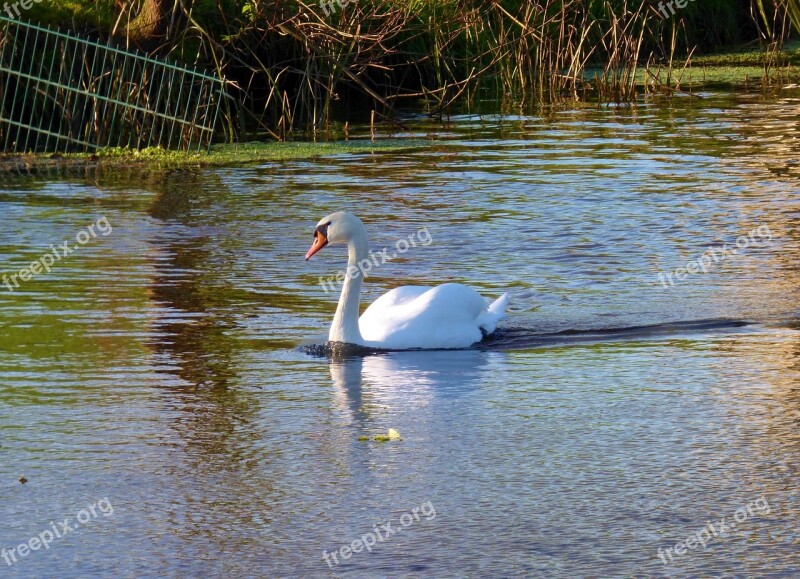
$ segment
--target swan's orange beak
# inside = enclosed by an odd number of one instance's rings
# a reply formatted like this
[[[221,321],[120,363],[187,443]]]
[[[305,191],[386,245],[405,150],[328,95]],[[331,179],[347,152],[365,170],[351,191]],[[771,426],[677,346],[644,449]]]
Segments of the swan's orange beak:
[[[305,259],[308,260],[315,254],[328,244],[328,241],[325,235],[324,235],[319,229],[315,231],[315,238],[314,242],[311,247],[306,254]]]

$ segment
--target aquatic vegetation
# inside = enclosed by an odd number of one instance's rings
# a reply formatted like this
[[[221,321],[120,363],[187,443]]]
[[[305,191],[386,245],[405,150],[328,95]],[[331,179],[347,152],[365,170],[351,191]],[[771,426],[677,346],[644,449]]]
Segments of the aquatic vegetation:
[[[389,428],[386,434],[376,435],[374,438],[375,441],[382,442],[386,442],[398,440],[402,440],[401,436],[397,430],[392,428]]]
[[[758,0],[759,10],[751,13],[746,3],[712,0],[693,2],[678,10],[660,11],[657,4],[624,0],[500,0],[488,3],[475,0],[365,0],[341,2],[199,0],[175,4],[153,0],[127,2],[72,0],[57,9],[38,5],[32,12],[42,21],[70,22],[73,27],[88,27],[126,42],[189,63],[214,68],[226,79],[232,99],[227,102],[223,125],[228,140],[268,135],[281,141],[293,133],[326,134],[339,121],[402,124],[398,108],[422,105],[432,117],[446,112],[456,105],[471,106],[489,94],[521,106],[532,100],[542,102],[574,99],[627,102],[650,90],[667,93],[679,87],[696,54],[749,41],[760,41],[759,76],[769,81],[781,66],[780,54],[791,23],[800,24],[799,1],[782,0],[776,9]],[[142,14],[147,14],[149,24],[161,9],[162,24],[149,26],[150,38],[143,31]]]
[[[208,153],[203,151],[194,153],[168,150],[158,147],[152,147],[139,150],[128,148],[106,148],[93,153],[41,154],[0,154],[0,172],[19,172],[24,173],[46,169],[63,169],[96,166],[121,168],[138,166],[156,169],[233,165],[309,158],[341,154],[368,153],[375,151],[399,150],[413,147],[419,142],[408,140],[403,141],[387,139],[375,142],[364,140],[321,142],[257,142],[213,145]]]

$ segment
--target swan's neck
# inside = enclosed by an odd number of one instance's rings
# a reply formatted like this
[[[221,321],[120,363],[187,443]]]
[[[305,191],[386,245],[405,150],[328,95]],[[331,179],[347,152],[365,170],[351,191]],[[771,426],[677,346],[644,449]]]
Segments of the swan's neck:
[[[341,295],[329,334],[329,341],[332,341],[363,345],[364,341],[361,335],[359,327],[359,310],[360,294],[363,274],[357,265],[363,260],[368,259],[369,248],[366,232],[360,232],[348,242],[348,265]]]

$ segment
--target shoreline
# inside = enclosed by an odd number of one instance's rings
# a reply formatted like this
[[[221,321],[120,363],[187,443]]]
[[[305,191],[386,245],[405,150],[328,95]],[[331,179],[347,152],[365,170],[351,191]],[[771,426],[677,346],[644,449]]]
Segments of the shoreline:
[[[40,172],[67,172],[91,169],[123,169],[164,170],[245,165],[255,163],[301,159],[332,155],[370,153],[411,148],[422,141],[390,139],[382,140],[357,139],[346,141],[315,142],[311,141],[283,142],[252,142],[237,144],[213,144],[210,151],[193,152],[175,151],[154,147],[139,150],[131,149],[102,149],[95,152],[82,153],[0,153],[0,174],[34,175]]]
[[[0,175],[34,175],[41,172],[70,173],[104,169],[163,170],[233,166],[347,154],[357,154],[409,149],[429,143],[430,139],[402,139],[379,136],[373,140],[368,133],[354,137],[340,134],[335,141],[259,141],[213,144],[209,151],[189,152],[152,147],[139,150],[123,148],[110,148],[78,153],[58,152],[0,153]],[[765,71],[756,64],[766,55],[759,50],[737,50],[695,58],[685,69],[673,65],[670,84],[662,83],[669,69],[651,67],[657,75],[649,75],[644,66],[637,72],[636,87],[640,93],[631,104],[635,106],[648,98],[671,98],[675,96],[701,96],[695,93],[711,90],[739,94],[749,94],[771,90],[776,93],[800,87],[800,41],[786,47],[780,66],[772,67],[769,84],[764,83]],[[548,104],[561,107],[572,102],[585,106],[608,104],[598,99],[568,99]]]

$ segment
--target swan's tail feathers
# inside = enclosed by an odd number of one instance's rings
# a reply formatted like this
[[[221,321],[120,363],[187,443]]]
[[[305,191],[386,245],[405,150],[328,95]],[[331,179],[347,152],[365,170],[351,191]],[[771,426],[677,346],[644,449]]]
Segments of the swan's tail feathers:
[[[492,303],[488,308],[478,319],[478,324],[485,336],[486,335],[490,334],[495,330],[497,323],[505,317],[505,309],[508,303],[508,293],[505,293]]]
[[[498,320],[505,317],[505,309],[508,303],[508,293],[504,293],[503,295],[496,300],[489,306],[488,311],[501,317]]]

